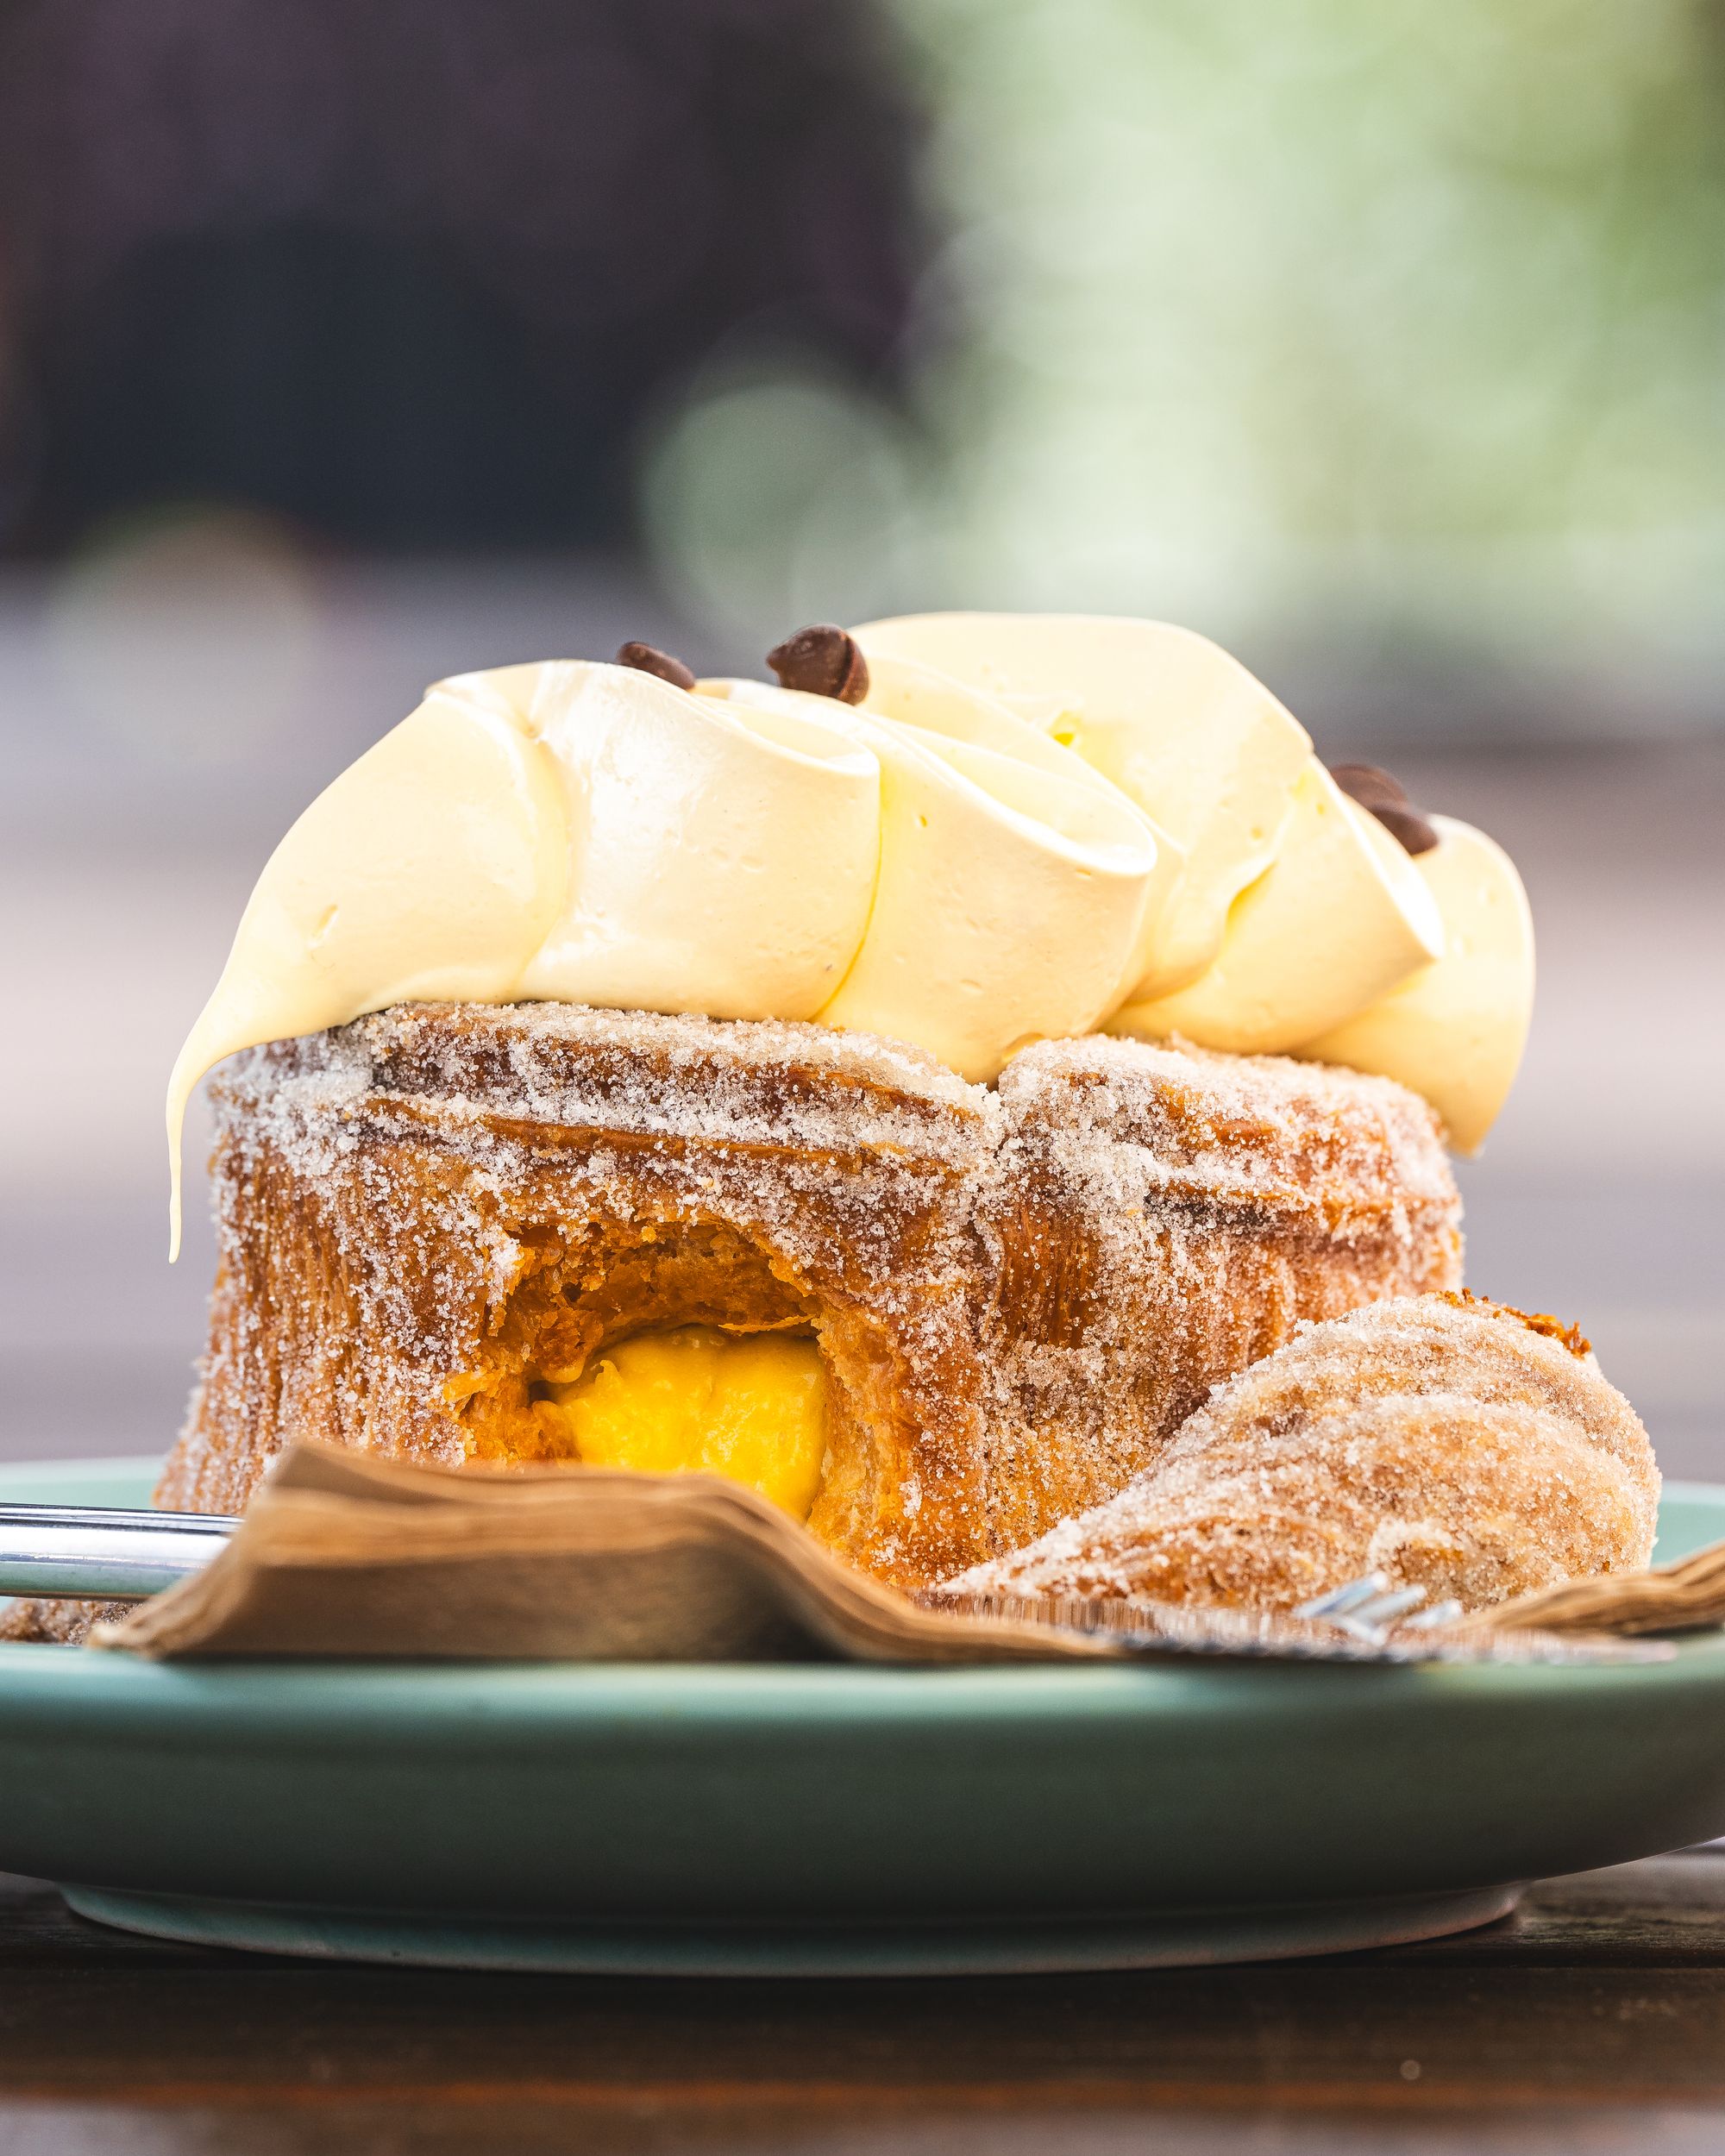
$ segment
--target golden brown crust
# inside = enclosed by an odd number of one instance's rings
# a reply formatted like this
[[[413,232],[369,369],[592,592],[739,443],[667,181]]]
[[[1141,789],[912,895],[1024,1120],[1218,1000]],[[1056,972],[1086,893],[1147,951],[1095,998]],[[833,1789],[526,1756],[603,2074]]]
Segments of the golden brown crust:
[[[1447,1298],[1458,1307],[1483,1309],[1518,1320],[1527,1328],[1556,1341],[1580,1360],[1589,1357],[1592,1352],[1591,1341],[1584,1335],[1578,1324],[1566,1322],[1549,1313],[1530,1313],[1507,1304],[1477,1296],[1465,1288],[1448,1292]]]
[[[82,1645],[94,1623],[122,1620],[134,1606],[129,1603],[27,1599],[0,1602],[0,1641],[29,1644]]]
[[[201,1385],[157,1501],[185,1509],[238,1510],[280,1445],[298,1433],[436,1463],[522,1452],[531,1383],[573,1375],[596,1348],[643,1325],[807,1326],[819,1336],[833,1387],[831,1461],[811,1526],[841,1554],[882,1576],[914,1587],[1022,1541],[1127,1481],[1212,1387],[1285,1338],[1297,1319],[1459,1279],[1458,1205],[1430,1112],[1390,1082],[1275,1059],[1229,1059],[1107,1038],[1042,1044],[1019,1056],[991,1093],[900,1045],[808,1025],[730,1024],[556,1006],[403,1006],[333,1033],[248,1052],[215,1086],[220,1262]]]
[[[1337,1315],[1375,1298],[1448,1288],[1460,1280],[1459,1204],[1433,1116],[1423,1102],[1389,1081],[1279,1058],[1241,1058],[1101,1037],[1046,1044],[1011,1063],[998,1084],[1006,1133],[976,1207],[989,1278],[980,1334],[995,1382],[988,1523],[994,1548],[1011,1550],[1131,1480],[1216,1385],[1279,1345],[1300,1320]]]
[[[1302,1327],[1293,1340],[1234,1379],[1175,1433],[1158,1461],[1112,1500],[1063,1523],[1027,1548],[950,1581],[944,1592],[1118,1597],[1284,1610],[1371,1570],[1477,1608],[1559,1581],[1643,1567],[1651,1551],[1659,1486],[1651,1448],[1640,1420],[1565,1327],[1470,1296],[1445,1294],[1376,1303],[1337,1320]]]

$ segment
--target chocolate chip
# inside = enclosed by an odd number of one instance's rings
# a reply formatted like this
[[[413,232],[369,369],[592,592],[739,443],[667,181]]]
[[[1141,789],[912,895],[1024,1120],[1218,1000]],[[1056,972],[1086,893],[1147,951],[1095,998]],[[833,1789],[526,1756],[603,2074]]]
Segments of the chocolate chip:
[[[784,687],[859,705],[869,693],[869,671],[861,649],[847,632],[833,624],[812,624],[800,629],[767,654],[767,661]]]
[[[1394,775],[1383,768],[1366,764],[1344,763],[1330,767],[1331,775],[1340,788],[1361,805],[1370,807],[1378,803],[1405,804],[1408,799],[1405,790]]]
[[[1381,768],[1365,764],[1339,764],[1330,768],[1331,775],[1342,790],[1372,815],[1396,837],[1408,855],[1416,856],[1437,847],[1439,835],[1394,775]]]
[[[613,663],[651,674],[684,690],[693,690],[698,677],[682,661],[643,642],[630,640],[620,644]]]
[[[1363,804],[1396,839],[1409,856],[1419,856],[1437,847],[1440,837],[1432,824],[1420,810],[1410,803],[1375,805]]]

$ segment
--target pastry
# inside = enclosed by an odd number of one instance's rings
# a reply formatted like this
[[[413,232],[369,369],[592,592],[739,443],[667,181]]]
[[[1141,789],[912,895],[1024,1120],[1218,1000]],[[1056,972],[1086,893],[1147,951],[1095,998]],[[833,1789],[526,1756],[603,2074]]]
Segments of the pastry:
[[[1285,1611],[1371,1571],[1476,1610],[1562,1581],[1645,1567],[1652,1552],[1659,1481],[1645,1428],[1574,1329],[1460,1293],[1383,1301],[1312,1326],[1224,1386],[1176,1432],[1157,1460],[1110,1501],[1073,1517],[1016,1554],[977,1566],[944,1584],[940,1595],[1111,1596]]]
[[[307,810],[267,865],[169,1086],[174,1169],[185,1100],[214,1065],[220,1261],[201,1383],[157,1501],[235,1510],[297,1433],[424,1461],[580,1460],[725,1473],[762,1489],[859,1567],[913,1589],[1022,1546],[1141,1475],[1212,1388],[1285,1343],[1297,1323],[1460,1282],[1459,1208],[1442,1143],[1476,1144],[1514,1075],[1532,981],[1525,913],[1509,863],[1423,818],[1383,775],[1327,772],[1299,723],[1233,659],[1192,632],[1142,621],[950,615],[797,631],[768,655],[773,681],[701,678],[678,656],[630,642],[611,665],[548,661],[444,681]],[[1495,938],[1474,937],[1486,876]]]
[[[216,1175],[222,1252],[202,1387],[157,1501],[180,1509],[238,1510],[279,1445],[299,1433],[427,1462],[597,1457],[609,1463],[706,1466],[753,1480],[858,1565],[911,1587],[1020,1543],[1130,1478],[1212,1386],[1283,1340],[1297,1320],[1458,1277],[1458,1203],[1430,1111],[1389,1082],[1276,1059],[1246,1061],[1100,1038],[1030,1048],[987,1090],[905,1046],[825,1030],[538,1006],[404,1006],[334,1032],[253,1051],[218,1080]],[[729,1392],[715,1451],[684,1450],[716,1417],[676,1418],[689,1386]],[[775,1395],[778,1442],[747,1432],[750,1388]],[[727,1378],[724,1345],[754,1340],[750,1369]],[[672,1413],[630,1409],[643,1391]]]

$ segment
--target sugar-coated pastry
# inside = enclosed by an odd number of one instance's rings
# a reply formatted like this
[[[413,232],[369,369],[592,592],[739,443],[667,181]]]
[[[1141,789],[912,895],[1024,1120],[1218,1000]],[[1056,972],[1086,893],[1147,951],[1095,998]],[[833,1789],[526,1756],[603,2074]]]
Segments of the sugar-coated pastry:
[[[1179,1429],[1157,1460],[1110,1501],[1070,1519],[1018,1553],[966,1571],[941,1591],[1031,1596],[1139,1596],[1164,1601],[1285,1610],[1371,1570],[1477,1609],[1563,1580],[1643,1568],[1652,1551],[1659,1480],[1644,1426],[1574,1330],[1463,1294],[1377,1301],[1341,1318],[1300,1327],[1289,1342],[1230,1381]]]
[[[1460,1204],[1444,1147],[1476,1148],[1508,1093],[1532,1006],[1532,928],[1514,866],[1482,835],[1422,812],[1375,766],[1324,767],[1298,719],[1219,646],[1173,624],[1088,616],[929,614],[796,630],[766,655],[772,680],[716,676],[637,639],[607,661],[549,658],[448,677],[310,805],[262,868],[223,974],[175,1063],[166,1103],[177,1248],[180,1125],[191,1092],[211,1070],[219,1263],[198,1391],[154,1497],[162,1507],[238,1513],[282,1448],[301,1436],[433,1465],[546,1463],[729,1476],[779,1506],[850,1564],[914,1593],[947,1579],[1281,1607],[1371,1566],[1477,1601],[1644,1556],[1656,1482],[1641,1426],[1571,1342],[1511,1312],[1461,1299]],[[87,1608],[18,1604],[0,1635],[78,1638]]]
[[[1214,1385],[1286,1340],[1297,1321],[1458,1278],[1458,1202],[1431,1111],[1393,1082],[1295,1062],[1220,1057],[1099,1037],[1032,1046],[988,1090],[901,1044],[810,1025],[724,1022],[543,1005],[407,1005],[331,1032],[250,1051],[217,1080],[215,1171],[221,1252],[201,1387],[156,1500],[167,1507],[238,1511],[278,1449],[298,1434],[427,1462],[565,1458],[731,1471],[800,1514],[836,1551],[909,1588],[1022,1544],[1130,1480]],[[766,1335],[780,1345],[737,1363],[725,1349]]]

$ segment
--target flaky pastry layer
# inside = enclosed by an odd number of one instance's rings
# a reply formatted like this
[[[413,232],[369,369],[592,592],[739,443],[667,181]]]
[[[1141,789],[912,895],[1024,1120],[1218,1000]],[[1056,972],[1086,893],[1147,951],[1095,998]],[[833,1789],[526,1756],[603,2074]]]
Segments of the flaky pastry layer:
[[[1377,1302],[1338,1319],[1302,1327],[1288,1344],[1232,1381],[1176,1431],[1156,1463],[1111,1500],[1067,1520],[1019,1552],[972,1569],[948,1583],[944,1592],[1041,1597],[1144,1597],[1162,1601],[1285,1610],[1371,1571],[1477,1609],[1560,1581],[1642,1568],[1651,1554],[1660,1482],[1645,1428],[1574,1331],[1464,1294]]]
[[[681,1323],[812,1330],[829,1372],[831,1445],[811,1527],[849,1560],[911,1588],[1022,1544],[1130,1480],[1214,1385],[1283,1342],[1297,1321],[1458,1279],[1458,1202],[1431,1112],[1391,1082],[1277,1059],[1238,1059],[1100,1037],[1032,1046],[984,1090],[904,1045],[807,1025],[722,1022],[542,1005],[401,1006],[331,1033],[249,1050],[218,1076],[214,1172],[221,1253],[200,1388],[157,1495],[165,1507],[239,1510],[279,1446],[298,1433],[433,1463],[540,1456],[532,1390],[633,1331]]]

